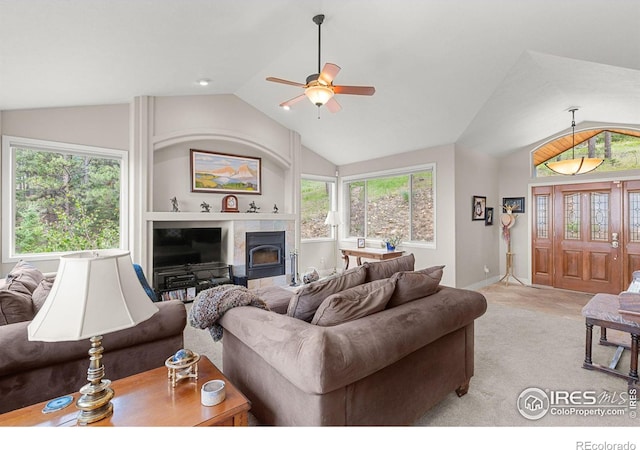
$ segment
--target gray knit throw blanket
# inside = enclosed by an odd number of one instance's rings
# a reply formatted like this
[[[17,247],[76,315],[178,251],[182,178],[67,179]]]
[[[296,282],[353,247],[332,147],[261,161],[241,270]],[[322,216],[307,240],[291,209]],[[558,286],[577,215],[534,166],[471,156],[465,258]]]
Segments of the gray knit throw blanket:
[[[229,309],[240,306],[253,306],[269,311],[266,303],[255,294],[242,286],[226,284],[207,289],[200,292],[196,297],[189,313],[189,322],[192,327],[203,329],[208,329],[214,341],[218,341],[222,338],[223,330],[222,326],[217,322]]]

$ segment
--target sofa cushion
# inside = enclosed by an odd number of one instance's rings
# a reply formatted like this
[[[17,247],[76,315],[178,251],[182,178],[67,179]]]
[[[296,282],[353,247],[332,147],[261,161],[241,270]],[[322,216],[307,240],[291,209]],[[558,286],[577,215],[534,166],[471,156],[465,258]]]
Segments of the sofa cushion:
[[[438,289],[443,273],[444,265],[441,266],[435,266],[418,271],[404,271],[396,273],[390,278],[395,281],[395,289],[391,298],[385,308],[392,308],[411,301],[434,294]]]
[[[365,262],[362,266],[366,268],[366,275],[365,282],[375,281],[381,279],[390,278],[394,273],[404,271],[414,271],[415,259],[413,254],[408,255],[404,255],[400,257],[387,260],[371,262]]]
[[[322,326],[331,326],[336,325],[370,315],[378,312],[384,310],[395,289],[395,280],[389,279],[383,279],[364,284],[333,294],[326,298],[318,308],[310,324]]]
[[[40,270],[28,262],[24,261],[19,261],[6,277],[7,284],[10,285],[14,283],[18,285],[14,286],[14,290],[20,290],[27,294],[32,294],[39,284],[44,278],[44,276]]]
[[[348,270],[337,276],[313,282],[303,286],[298,291],[292,298],[288,306],[287,315],[293,317],[309,322],[313,317],[320,304],[329,296],[361,284],[365,281],[366,273],[366,269],[363,265]]]
[[[281,314],[286,314],[289,305],[294,294],[292,291],[283,287],[274,285],[275,286],[267,286],[254,289],[253,291],[259,298],[265,302],[269,310]]]
[[[34,291],[32,295],[32,300],[34,311],[34,317],[36,313],[37,314],[46,300],[51,290],[52,284],[53,286],[54,279],[44,278],[37,287]]]
[[[34,316],[33,303],[32,305],[31,295],[18,291],[7,289],[2,289],[0,292],[0,325],[4,325],[32,320]]]

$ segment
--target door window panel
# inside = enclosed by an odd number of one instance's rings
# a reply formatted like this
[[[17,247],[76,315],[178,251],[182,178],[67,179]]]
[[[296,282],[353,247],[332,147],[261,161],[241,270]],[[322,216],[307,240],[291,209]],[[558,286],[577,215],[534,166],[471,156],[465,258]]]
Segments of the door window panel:
[[[596,241],[609,241],[609,194],[605,193],[591,192],[591,215],[590,220],[591,240]]]
[[[581,218],[580,203],[580,193],[564,194],[564,209],[565,239],[574,240],[580,240],[580,222]]]

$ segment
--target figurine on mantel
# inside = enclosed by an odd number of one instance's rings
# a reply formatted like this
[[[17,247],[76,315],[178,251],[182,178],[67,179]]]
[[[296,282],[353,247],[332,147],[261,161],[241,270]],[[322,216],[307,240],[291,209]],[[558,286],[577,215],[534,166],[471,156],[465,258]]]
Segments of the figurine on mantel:
[[[273,209],[273,213],[276,214],[280,211],[279,210],[276,203],[275,205],[274,203]]]
[[[249,210],[247,210],[247,213],[255,213],[259,212],[257,210],[261,208],[259,206],[258,208],[253,200],[249,205]]]
[[[178,212],[180,211],[178,206],[178,202],[176,197],[174,197],[170,199],[172,206],[172,212]]]
[[[200,206],[201,206],[202,210],[201,212],[204,212],[209,213],[210,211],[210,205],[204,201],[203,201]]]

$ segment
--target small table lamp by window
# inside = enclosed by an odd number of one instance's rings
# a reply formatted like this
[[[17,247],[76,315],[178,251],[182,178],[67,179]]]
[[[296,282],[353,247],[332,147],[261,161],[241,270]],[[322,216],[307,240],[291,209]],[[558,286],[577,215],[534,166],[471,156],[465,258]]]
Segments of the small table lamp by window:
[[[89,351],[90,361],[87,378],[89,382],[80,389],[81,396],[76,403],[79,410],[78,424],[85,425],[110,416],[113,412],[112,398],[115,392],[109,388],[111,381],[103,378],[105,371],[102,362],[102,334],[113,332],[131,327],[148,319],[158,311],[145,292],[136,274],[128,250],[82,252],[62,256],[53,286],[43,306],[28,326],[28,340],[49,342],[74,341],[90,338],[91,347]]]
[[[324,224],[332,226],[332,238],[337,241],[337,227],[341,224],[340,217],[338,211],[329,211],[326,218]],[[334,244],[333,249],[333,267],[332,274],[336,274],[336,259],[335,261],[336,253],[336,244]]]

